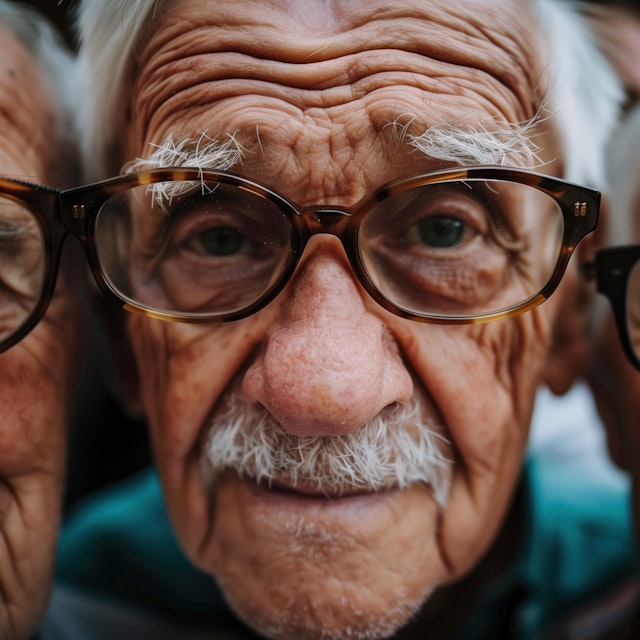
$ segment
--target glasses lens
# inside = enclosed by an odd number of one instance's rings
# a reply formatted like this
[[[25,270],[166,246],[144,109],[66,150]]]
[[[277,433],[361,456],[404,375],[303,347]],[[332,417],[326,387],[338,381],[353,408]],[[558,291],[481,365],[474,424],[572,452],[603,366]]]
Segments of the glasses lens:
[[[95,241],[99,262],[108,283],[119,296],[140,307],[194,318],[223,316],[244,310],[261,298],[277,281],[288,261],[291,244],[291,229],[286,217],[278,207],[262,196],[232,184],[172,181],[134,187],[109,199],[100,210],[95,222]]]
[[[45,265],[45,253],[43,233],[35,217],[26,206],[0,194],[0,342],[8,339],[27,321],[36,307],[41,296],[44,283]]]
[[[628,334],[631,347],[636,357],[640,359],[640,261],[637,261],[631,269],[627,280],[626,303],[626,318]]]
[[[554,199],[534,187],[500,180],[466,180],[427,184],[397,192],[381,202],[369,213],[360,229],[359,248],[365,269],[379,291],[397,306],[413,314],[455,318],[503,311],[520,304],[537,295],[550,279],[561,252],[564,226],[561,209]]]

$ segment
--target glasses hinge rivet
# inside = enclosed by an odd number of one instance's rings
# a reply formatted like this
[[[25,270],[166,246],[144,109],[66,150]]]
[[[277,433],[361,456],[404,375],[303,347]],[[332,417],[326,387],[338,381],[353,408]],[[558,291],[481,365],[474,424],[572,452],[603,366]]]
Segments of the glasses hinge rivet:
[[[577,217],[585,217],[587,214],[587,203],[583,202],[576,202],[574,205],[574,216]]]

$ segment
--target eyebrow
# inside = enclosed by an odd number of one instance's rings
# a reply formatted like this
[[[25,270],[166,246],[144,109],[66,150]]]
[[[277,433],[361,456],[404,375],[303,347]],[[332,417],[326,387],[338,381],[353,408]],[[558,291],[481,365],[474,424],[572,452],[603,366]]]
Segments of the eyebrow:
[[[140,170],[170,167],[193,168],[198,169],[200,177],[199,183],[190,182],[163,182],[147,185],[146,192],[151,207],[159,209],[163,214],[168,215],[173,200],[191,192],[197,184],[203,194],[210,191],[210,187],[205,183],[203,175],[204,170],[227,171],[242,163],[246,151],[238,141],[235,134],[227,134],[226,138],[221,142],[209,136],[205,130],[197,140],[184,138],[176,142],[170,133],[162,144],[150,143],[154,151],[146,158],[138,158],[124,165],[121,173],[129,173]]]
[[[538,154],[540,148],[534,141],[533,129],[548,117],[542,107],[533,117],[526,121],[489,130],[480,124],[474,126],[464,127],[449,123],[432,124],[420,134],[409,133],[409,129],[414,128],[418,118],[411,114],[405,114],[384,125],[383,129],[391,128],[391,140],[397,144],[405,144],[431,160],[438,160],[465,167],[479,165],[517,166],[533,168],[544,165]],[[207,170],[228,171],[241,164],[246,154],[246,150],[237,139],[237,132],[227,134],[222,141],[209,136],[208,131],[204,131],[197,140],[188,137],[175,141],[171,134],[160,144],[150,143],[153,150],[149,156],[137,158],[123,166],[123,173],[129,173],[136,170],[169,167],[197,168],[201,171]]]
[[[208,131],[204,131],[197,140],[187,137],[175,142],[171,133],[162,144],[149,143],[154,150],[148,157],[140,157],[124,165],[121,173],[130,173],[137,170],[170,167],[196,168],[201,171],[210,170],[227,171],[242,163],[246,152],[244,148],[238,141],[235,133],[226,135],[226,139],[219,141],[209,136]]]
[[[548,117],[541,108],[532,118],[524,122],[499,127],[489,130],[481,124],[463,127],[448,123],[435,124],[428,127],[420,134],[408,133],[416,118],[412,116],[405,116],[403,124],[398,118],[388,125],[394,129],[392,135],[396,140],[404,141],[414,150],[433,160],[439,160],[461,166],[488,165],[530,167],[539,167],[544,164],[539,155],[541,149],[535,141],[534,128]]]

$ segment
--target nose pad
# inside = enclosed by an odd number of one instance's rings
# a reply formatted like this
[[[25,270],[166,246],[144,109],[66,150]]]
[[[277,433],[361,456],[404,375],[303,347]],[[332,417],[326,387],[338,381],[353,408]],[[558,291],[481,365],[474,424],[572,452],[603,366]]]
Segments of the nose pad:
[[[408,399],[414,390],[411,376],[403,364],[397,346],[385,324],[365,306],[362,293],[347,262],[335,253],[318,251],[301,265],[283,294],[280,314],[268,335],[266,347],[247,370],[243,380],[243,392],[248,399],[261,403],[286,430],[295,435],[339,435],[355,430],[379,413],[387,405]]]

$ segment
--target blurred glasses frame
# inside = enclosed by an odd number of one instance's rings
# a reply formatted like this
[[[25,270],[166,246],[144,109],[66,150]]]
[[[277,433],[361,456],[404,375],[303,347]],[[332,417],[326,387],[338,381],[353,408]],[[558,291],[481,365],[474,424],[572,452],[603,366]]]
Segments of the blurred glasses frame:
[[[595,280],[597,291],[609,299],[619,337],[626,356],[635,367],[640,370],[640,358],[634,348],[628,321],[627,310],[629,280],[634,267],[640,262],[640,244],[606,248],[598,250],[594,255],[593,261],[579,265],[583,275],[587,280]]]
[[[597,224],[600,200],[598,191],[553,177],[522,169],[490,166],[441,170],[398,180],[381,187],[349,208],[321,205],[313,207],[298,207],[276,192],[251,180],[228,173],[191,168],[173,167],[133,172],[92,184],[62,191],[12,179],[0,178],[0,197],[7,197],[27,206],[34,216],[42,231],[45,256],[44,278],[40,297],[27,319],[0,343],[0,353],[14,345],[31,331],[43,316],[53,295],[62,247],[67,234],[74,236],[82,245],[95,281],[103,293],[126,310],[169,321],[196,323],[208,323],[230,321],[249,316],[266,306],[284,287],[295,269],[308,239],[315,234],[331,234],[339,237],[358,279],[371,297],[385,309],[401,317],[421,322],[452,325],[482,323],[511,317],[536,307],[551,295],[560,281],[575,247]],[[496,312],[458,317],[419,315],[396,306],[378,290],[367,274],[356,246],[359,223],[376,204],[396,193],[421,186],[465,179],[503,181],[532,187],[548,195],[559,205],[564,221],[562,244],[555,267],[549,279],[539,292],[518,304]],[[195,317],[150,309],[120,296],[109,284],[99,262],[94,231],[96,218],[102,206],[114,195],[134,188],[166,181],[219,182],[233,185],[272,202],[283,212],[292,228],[292,244],[286,266],[276,282],[254,303],[239,311],[213,317]],[[308,213],[315,214],[310,224]]]

